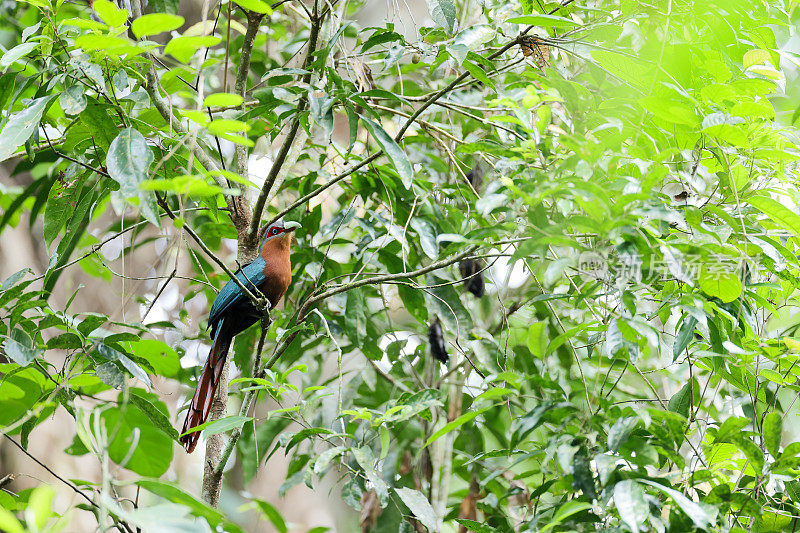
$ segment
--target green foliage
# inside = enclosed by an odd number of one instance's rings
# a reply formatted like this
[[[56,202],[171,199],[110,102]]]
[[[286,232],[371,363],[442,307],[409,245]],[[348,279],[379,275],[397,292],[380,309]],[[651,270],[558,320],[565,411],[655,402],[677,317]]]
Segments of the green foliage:
[[[145,13],[104,0],[92,4],[30,0],[0,4],[0,158],[13,177],[0,185],[0,234],[27,226],[41,238],[45,268],[9,273],[0,290],[0,431],[24,449],[57,410],[70,419],[71,445],[63,452],[96,461],[101,478],[76,483],[101,527],[191,530],[202,520],[214,531],[240,531],[239,515],[215,509],[195,497],[196,488],[173,477],[183,396],[164,393],[166,380],[193,387],[197,371],[181,363],[188,340],[209,344],[203,321],[187,303],[198,296],[210,303],[228,277],[208,253],[232,267],[252,256],[252,239],[232,197],[257,198],[265,177],[275,182],[261,223],[280,214],[302,223],[292,255],[293,280],[284,306],[272,311],[261,373],[249,375],[260,333],[257,326],[237,337],[231,358],[244,375],[231,381],[229,415],[203,425],[203,438],[224,433],[236,439],[232,457],[247,484],[272,456],[288,456],[288,475],[275,481],[281,495],[300,483],[327,492],[327,475],[368,531],[498,531],[794,531],[800,511],[800,443],[794,427],[799,390],[798,289],[800,217],[796,28],[800,12],[789,2],[463,2],[428,0],[418,31],[386,23],[368,27],[347,8],[243,0],[212,6],[208,28],[178,15],[175,0],[150,1]],[[0,529],[16,532],[69,529],[69,513],[57,515],[53,489],[43,484],[29,491],[0,492]],[[122,315],[72,308],[76,291],[107,291],[122,284],[134,291]],[[115,267],[139,254],[159,256],[156,286],[145,294],[126,280],[152,276]],[[280,532],[292,530],[279,505],[255,496],[244,506]],[[168,284],[179,284],[182,298],[159,323],[147,318]],[[442,324],[448,364],[431,357],[429,324]],[[93,279],[92,287],[66,288],[62,275],[77,269]],[[248,411],[252,400],[273,407],[265,417]],[[250,62],[239,95],[235,77],[244,60]],[[485,282],[484,295],[467,289],[475,275]],[[241,253],[234,259],[223,239],[237,239]],[[459,267],[465,258],[480,266],[473,276]],[[103,251],[110,242],[122,242],[118,258]],[[266,150],[274,172],[257,168]],[[259,25],[245,37],[248,20]]]

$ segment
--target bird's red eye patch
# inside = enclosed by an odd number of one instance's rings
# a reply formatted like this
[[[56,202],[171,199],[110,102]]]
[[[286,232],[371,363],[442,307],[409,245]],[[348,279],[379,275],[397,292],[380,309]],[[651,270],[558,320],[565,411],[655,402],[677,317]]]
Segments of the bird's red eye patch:
[[[277,228],[272,228],[270,231],[270,235],[277,235],[279,233],[279,229]]]

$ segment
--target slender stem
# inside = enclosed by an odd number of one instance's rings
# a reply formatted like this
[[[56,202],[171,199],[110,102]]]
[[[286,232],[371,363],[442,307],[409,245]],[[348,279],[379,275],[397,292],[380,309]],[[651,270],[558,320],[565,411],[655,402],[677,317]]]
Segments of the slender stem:
[[[60,476],[49,467],[29,452],[12,438],[6,434],[2,435],[8,440],[28,457],[57,479],[69,487],[88,502],[93,507],[100,510],[100,507],[93,499],[88,496],[70,481]],[[113,515],[111,515],[112,519],[118,529],[123,530],[129,533],[133,533],[131,527],[125,522]]]
[[[188,224],[184,223],[183,227],[201,248],[214,262],[218,264],[229,277],[258,308],[263,308],[266,301],[263,295],[257,296],[240,280],[236,277],[235,273],[231,271],[223,261],[212,252],[204,242]],[[169,217],[173,219],[177,218],[168,205],[165,199],[160,196],[156,196],[159,204]]]
[[[377,284],[416,277],[450,265],[463,259],[472,254],[479,247],[475,245],[468,248],[455,256],[435,262],[425,267],[413,271],[390,274],[379,275],[345,284],[330,289],[316,296],[310,297],[304,304],[302,309],[306,311],[313,305],[321,301],[337,294],[351,290],[366,285]]]
[[[251,243],[258,242],[258,230],[265,207],[269,201],[277,192],[272,190],[279,173],[283,167],[292,148],[300,126],[301,115],[309,101],[305,96],[299,103],[295,117],[288,133],[263,184],[262,188],[255,203],[248,233],[248,237]],[[320,30],[323,21],[322,17],[317,16],[317,6],[315,2],[315,11],[311,26],[306,57],[302,68],[308,70],[312,61],[316,48]],[[310,72],[303,76],[303,83],[308,84],[311,78]]]

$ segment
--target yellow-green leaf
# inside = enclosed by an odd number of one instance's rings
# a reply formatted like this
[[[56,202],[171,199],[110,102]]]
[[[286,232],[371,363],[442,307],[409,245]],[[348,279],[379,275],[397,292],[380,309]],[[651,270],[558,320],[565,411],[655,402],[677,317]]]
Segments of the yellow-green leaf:
[[[122,26],[127,21],[128,15],[128,11],[125,9],[120,9],[112,2],[108,0],[96,0],[93,4],[93,8],[100,18],[107,24],[112,27]]]
[[[184,22],[184,18],[180,16],[160,13],[153,13],[151,14],[146,14],[132,22],[131,29],[136,37],[139,38],[146,36],[156,35],[161,33],[174,30],[182,26]]]
[[[208,47],[213,46],[219,43],[221,39],[215,36],[182,36],[170,40],[164,50],[165,54],[170,54],[182,63],[188,63],[197,50],[203,47]]]

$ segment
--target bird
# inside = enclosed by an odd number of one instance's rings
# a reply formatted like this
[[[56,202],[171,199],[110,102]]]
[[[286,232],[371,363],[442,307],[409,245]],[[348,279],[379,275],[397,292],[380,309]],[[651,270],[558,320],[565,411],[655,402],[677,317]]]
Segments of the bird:
[[[223,287],[216,297],[210,310],[208,323],[213,344],[199,379],[190,405],[187,412],[180,438],[181,443],[189,454],[193,451],[200,437],[200,431],[188,433],[191,429],[203,424],[208,417],[228,352],[234,337],[258,321],[261,315],[256,305],[232,278]],[[291,278],[290,247],[294,231],[302,225],[296,222],[285,222],[278,220],[266,228],[259,247],[259,256],[236,271],[235,277],[252,292],[260,291],[269,302],[270,308],[274,309],[288,288]]]

